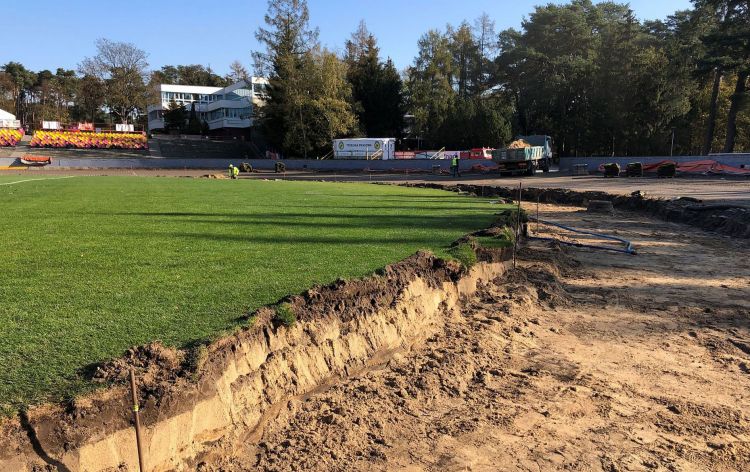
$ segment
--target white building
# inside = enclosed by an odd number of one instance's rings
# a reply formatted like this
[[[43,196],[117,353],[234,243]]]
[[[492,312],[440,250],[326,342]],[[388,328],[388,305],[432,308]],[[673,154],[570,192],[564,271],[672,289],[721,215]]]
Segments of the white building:
[[[20,128],[20,121],[16,120],[16,116],[4,110],[0,109],[0,128],[11,128],[16,129]]]
[[[253,123],[253,108],[263,103],[266,95],[267,79],[254,77],[247,81],[241,81],[223,88],[215,87],[161,84],[159,88],[162,103],[147,106],[149,131],[160,130],[164,129],[163,113],[172,101],[184,105],[190,113],[193,102],[199,119],[206,122],[212,133],[234,135],[243,134],[249,130]]]

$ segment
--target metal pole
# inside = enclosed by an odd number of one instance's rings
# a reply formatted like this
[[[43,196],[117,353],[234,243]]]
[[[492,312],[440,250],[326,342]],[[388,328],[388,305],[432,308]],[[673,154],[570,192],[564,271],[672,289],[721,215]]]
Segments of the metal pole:
[[[671,142],[670,153],[670,157],[673,157],[674,142],[675,134],[675,128],[672,128]]]
[[[536,216],[536,232],[538,235],[539,231],[539,212],[540,198],[540,194],[538,194],[537,197]]]
[[[146,470],[144,466],[144,456],[142,448],[141,429],[139,414],[139,407],[136,387],[134,370],[131,367],[130,372],[130,377],[131,391],[133,406],[133,415],[136,433],[136,438],[139,466],[140,472],[145,472]]]
[[[521,209],[522,187],[522,182],[519,182],[518,202],[517,211],[517,216],[516,227],[514,233],[515,234],[513,246],[513,267],[515,270],[516,266],[517,255],[516,257],[518,241],[520,230],[520,213]]]

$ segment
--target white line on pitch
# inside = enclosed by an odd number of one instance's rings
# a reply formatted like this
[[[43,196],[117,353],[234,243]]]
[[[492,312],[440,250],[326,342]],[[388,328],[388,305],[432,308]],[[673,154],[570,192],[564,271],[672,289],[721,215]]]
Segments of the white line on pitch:
[[[37,181],[52,180],[56,180],[76,177],[78,176],[64,176],[60,177],[42,178],[32,179],[28,179],[11,182],[4,183],[0,183],[0,186],[8,185],[12,185],[27,182]]]

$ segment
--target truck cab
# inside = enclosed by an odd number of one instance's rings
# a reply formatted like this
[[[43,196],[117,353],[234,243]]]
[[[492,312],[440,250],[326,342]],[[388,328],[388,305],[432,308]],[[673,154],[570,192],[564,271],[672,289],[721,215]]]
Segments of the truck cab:
[[[492,154],[493,148],[474,148],[469,151],[468,159],[492,159]]]

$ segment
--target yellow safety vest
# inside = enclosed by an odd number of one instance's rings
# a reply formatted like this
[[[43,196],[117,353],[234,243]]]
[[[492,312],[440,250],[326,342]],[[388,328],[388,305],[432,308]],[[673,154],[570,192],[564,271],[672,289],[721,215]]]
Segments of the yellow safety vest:
[[[452,160],[452,166],[458,166],[458,158],[454,157]]]

